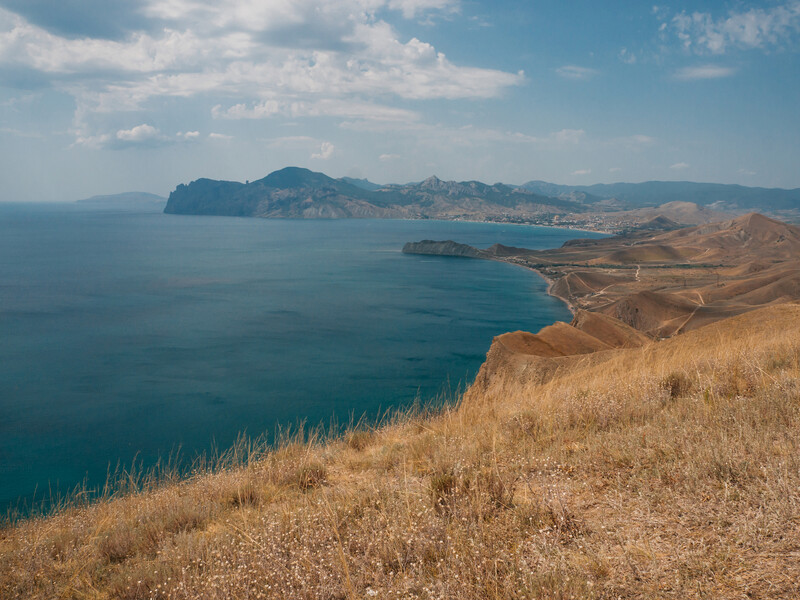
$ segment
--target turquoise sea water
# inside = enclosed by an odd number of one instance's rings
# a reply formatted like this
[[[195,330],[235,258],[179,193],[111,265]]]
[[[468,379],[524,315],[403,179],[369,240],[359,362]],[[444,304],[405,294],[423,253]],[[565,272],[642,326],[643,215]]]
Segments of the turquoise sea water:
[[[406,240],[449,239],[480,246],[496,243],[537,248],[556,247],[566,240],[590,234],[543,228],[430,221],[293,221],[161,215],[157,213],[91,210],[65,205],[0,205],[0,509],[56,486],[66,490],[85,479],[93,486],[104,481],[109,465],[129,464],[137,455],[146,465],[180,447],[184,456],[231,444],[240,431],[259,436],[281,423],[342,421],[438,394],[445,387],[472,380],[495,334],[517,329],[536,330],[556,320],[570,319],[566,306],[545,294],[546,284],[532,272],[505,264],[465,259],[403,255],[400,251]]]

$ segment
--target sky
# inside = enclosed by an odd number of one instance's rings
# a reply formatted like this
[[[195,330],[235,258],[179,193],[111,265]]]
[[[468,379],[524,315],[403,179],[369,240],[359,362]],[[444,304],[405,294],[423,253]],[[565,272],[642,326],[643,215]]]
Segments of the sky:
[[[519,184],[535,179],[567,184],[659,180],[687,180],[789,188],[800,187],[800,0],[703,1],[650,4],[638,1],[551,0],[0,0],[0,201],[68,201],[99,194],[143,191],[166,195],[178,185],[200,178],[252,181],[286,166],[302,166],[336,177],[364,177],[379,183],[403,183],[428,177]]]

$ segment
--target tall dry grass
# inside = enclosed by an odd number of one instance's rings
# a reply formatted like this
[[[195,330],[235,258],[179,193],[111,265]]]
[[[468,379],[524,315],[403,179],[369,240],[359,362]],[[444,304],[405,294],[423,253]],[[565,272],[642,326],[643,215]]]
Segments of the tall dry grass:
[[[468,394],[463,403],[434,412],[409,412],[376,426],[347,431],[335,439],[303,436],[287,437],[278,448],[181,480],[106,498],[88,506],[65,508],[55,516],[21,521],[0,531],[0,598],[695,598],[800,598],[800,306],[769,308],[640,349],[615,351],[577,363],[545,385],[521,386],[512,373],[499,373],[482,395]]]

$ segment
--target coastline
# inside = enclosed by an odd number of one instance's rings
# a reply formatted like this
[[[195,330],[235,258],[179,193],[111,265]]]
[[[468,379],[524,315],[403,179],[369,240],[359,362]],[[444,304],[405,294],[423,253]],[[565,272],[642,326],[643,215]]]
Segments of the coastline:
[[[517,266],[533,272],[543,279],[547,283],[546,294],[552,297],[562,301],[567,307],[571,314],[574,316],[577,309],[570,299],[557,294],[553,293],[552,289],[556,281],[546,275],[540,270],[526,265],[522,265],[518,263],[500,259],[492,258],[494,261]]]
[[[546,294],[563,302],[573,316],[576,314],[577,309],[569,297],[564,297],[560,295],[553,293],[552,289],[556,281],[549,277],[543,272],[537,268],[500,258],[488,256],[482,257],[465,257],[478,260],[488,260],[516,266],[534,272],[547,283]]]

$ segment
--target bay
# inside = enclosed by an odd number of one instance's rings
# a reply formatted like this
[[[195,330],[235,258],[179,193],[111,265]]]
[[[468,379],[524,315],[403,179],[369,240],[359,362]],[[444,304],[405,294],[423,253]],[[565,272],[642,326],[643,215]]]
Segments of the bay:
[[[473,379],[495,335],[516,329],[534,330],[571,316],[562,302],[546,295],[546,283],[533,273],[507,264],[465,259],[403,255],[400,250],[406,241],[448,239],[483,247],[496,243],[533,248],[555,247],[574,237],[595,237],[583,232],[510,225],[431,221],[350,220],[273,220],[180,216],[151,212],[92,210],[72,205],[0,204],[0,509],[51,489],[68,490],[85,479],[91,486],[103,483],[109,467],[139,459],[146,467],[180,447],[185,456],[229,446],[242,431],[254,436],[274,431],[276,424],[341,422],[435,396]]]

